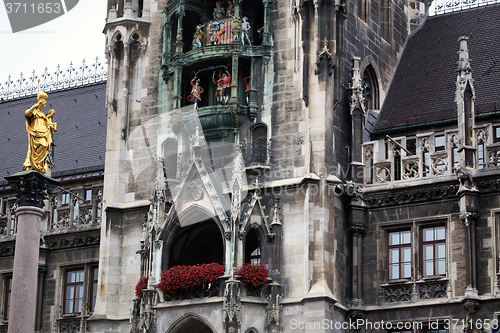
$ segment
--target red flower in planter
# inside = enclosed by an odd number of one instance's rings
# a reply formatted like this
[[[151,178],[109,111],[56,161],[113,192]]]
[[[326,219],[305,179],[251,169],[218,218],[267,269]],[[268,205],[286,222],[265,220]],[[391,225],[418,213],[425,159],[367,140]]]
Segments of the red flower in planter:
[[[146,289],[148,285],[148,277],[146,276],[142,277],[141,277],[135,287],[135,294],[137,298],[141,299],[143,295],[142,296],[143,289]]]
[[[243,267],[239,268],[236,274],[241,276],[244,285],[251,290],[257,290],[263,288],[267,283],[268,270],[266,266],[261,264],[255,265],[251,265],[248,263],[244,263]]]
[[[212,263],[210,264],[206,264],[190,266],[175,266],[162,273],[160,281],[158,285],[159,289],[165,294],[173,295],[178,293],[189,292],[201,288],[208,288],[208,284],[214,284],[219,276],[223,275],[224,271],[223,266],[216,263]]]

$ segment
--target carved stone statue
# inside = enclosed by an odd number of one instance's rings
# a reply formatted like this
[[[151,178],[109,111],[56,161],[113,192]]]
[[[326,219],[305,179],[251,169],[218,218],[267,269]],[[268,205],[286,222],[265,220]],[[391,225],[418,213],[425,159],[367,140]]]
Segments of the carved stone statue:
[[[37,94],[37,103],[29,109],[25,111],[26,128],[28,133],[29,142],[28,143],[28,150],[26,159],[23,165],[23,170],[35,170],[43,174],[47,173],[47,157],[50,151],[50,146],[52,142],[52,135],[57,129],[57,124],[52,122],[52,118],[55,113],[54,109],[49,111],[48,115],[46,115],[41,111],[45,107],[48,96],[44,91]]]

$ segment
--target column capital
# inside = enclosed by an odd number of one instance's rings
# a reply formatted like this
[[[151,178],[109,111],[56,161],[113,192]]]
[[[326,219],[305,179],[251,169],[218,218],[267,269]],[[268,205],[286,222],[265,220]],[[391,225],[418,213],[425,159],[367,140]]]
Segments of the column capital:
[[[32,170],[26,170],[4,178],[8,181],[12,189],[16,191],[17,203],[18,207],[28,206],[32,206],[40,208],[44,208],[44,200],[47,199],[47,193],[51,192],[52,188],[58,186],[59,182],[36,171]]]

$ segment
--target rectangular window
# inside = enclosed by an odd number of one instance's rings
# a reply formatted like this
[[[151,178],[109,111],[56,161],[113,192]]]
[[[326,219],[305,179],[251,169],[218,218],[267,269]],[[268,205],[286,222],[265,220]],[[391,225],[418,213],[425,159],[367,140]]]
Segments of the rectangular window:
[[[422,228],[422,249],[423,271],[423,276],[446,275],[446,261],[445,226],[437,226],[439,227]]]
[[[390,232],[389,235],[389,279],[411,278],[411,230],[403,230],[405,231]]]
[[[62,193],[61,196],[61,205],[68,205],[70,201],[70,197],[69,193]]]
[[[452,164],[454,168],[457,164],[458,166],[459,160],[459,156],[458,149],[456,146],[454,149],[453,147],[452,156]]]
[[[394,174],[395,180],[401,180],[401,156],[399,155],[395,155],[394,160]]]
[[[485,154],[484,143],[480,143],[479,142],[477,152],[478,150],[478,168],[480,169],[484,169],[485,165]]]
[[[5,291],[6,289],[5,298],[4,318],[6,320],[10,319],[9,318],[10,302],[11,298],[12,286],[12,277],[9,277],[5,279],[6,284]]]
[[[85,200],[87,201],[91,201],[92,197],[92,191],[91,189],[87,189],[86,191],[85,189]]]
[[[90,311],[93,312],[95,308],[97,294],[98,282],[98,267],[94,267],[90,270],[92,270],[92,277],[91,296]]]
[[[500,142],[500,126],[494,126],[493,130],[494,138],[494,142],[497,143],[495,142]]]
[[[429,152],[424,152],[423,154],[423,158],[422,162],[423,166],[423,171],[422,176],[425,177],[426,177],[430,175],[430,156]]]
[[[71,313],[80,313],[82,308],[83,295],[84,279],[84,270],[82,269],[67,271],[65,280],[64,313],[68,314]]]
[[[445,150],[445,138],[444,134],[442,135],[436,135],[435,138],[435,151],[440,151]]]
[[[412,155],[416,155],[416,139],[407,139],[406,142],[406,149],[411,152]]]

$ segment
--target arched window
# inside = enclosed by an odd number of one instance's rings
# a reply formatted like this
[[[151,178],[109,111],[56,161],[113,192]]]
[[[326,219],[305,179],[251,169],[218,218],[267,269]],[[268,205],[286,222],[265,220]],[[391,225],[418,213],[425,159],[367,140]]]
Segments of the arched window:
[[[262,254],[261,249],[261,243],[260,238],[256,230],[252,228],[247,233],[245,244],[245,263],[256,264],[261,264],[261,258]]]
[[[252,152],[252,162],[255,163],[265,164],[267,160],[267,127],[263,124],[258,124],[252,128],[251,132],[252,140],[251,138],[252,144],[251,150]]]
[[[223,264],[223,242],[221,232],[214,221],[199,222],[185,227],[178,228],[175,233],[173,242],[170,248],[169,259],[169,267],[173,267],[179,265],[193,265],[205,263],[216,263]]]
[[[375,71],[371,65],[368,65],[365,70],[363,74],[363,83],[365,102],[365,107],[367,111],[374,110],[379,110],[379,90],[377,77]]]
[[[478,168],[480,169],[484,169],[486,164],[485,157],[485,144],[486,136],[483,130],[479,130],[476,135],[477,141],[477,150]]]
[[[177,175],[177,170],[178,142],[172,139],[166,141],[163,145],[163,151],[164,163],[165,171],[167,179],[175,179]]]

